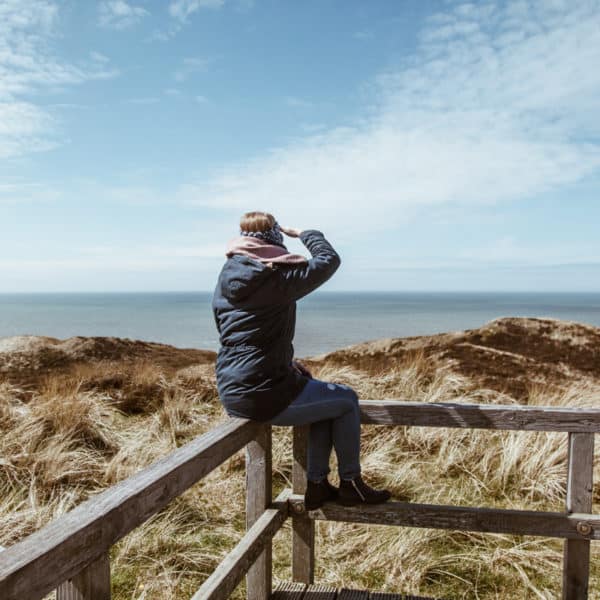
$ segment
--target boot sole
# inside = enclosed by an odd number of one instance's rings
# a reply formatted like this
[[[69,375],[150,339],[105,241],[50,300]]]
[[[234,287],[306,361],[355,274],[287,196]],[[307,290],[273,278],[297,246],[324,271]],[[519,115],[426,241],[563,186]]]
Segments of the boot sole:
[[[305,504],[304,502],[305,510],[309,511],[311,510],[315,510],[322,507],[325,503],[333,501],[337,501],[337,497],[331,497],[325,499],[314,505],[308,505],[305,500]]]
[[[387,502],[391,498],[387,498],[379,500],[367,501],[363,501],[359,499],[354,500],[338,498],[336,501],[340,504],[346,506],[353,506],[365,504],[379,504]]]

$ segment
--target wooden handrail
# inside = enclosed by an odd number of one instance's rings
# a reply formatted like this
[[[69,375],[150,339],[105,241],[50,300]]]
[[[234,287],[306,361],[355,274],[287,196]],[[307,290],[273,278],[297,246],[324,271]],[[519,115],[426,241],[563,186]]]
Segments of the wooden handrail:
[[[230,419],[161,459],[131,477],[92,497],[31,535],[2,552],[0,556],[0,599],[5,600],[35,600],[41,598],[60,584],[76,575],[108,551],[111,546],[201,479],[254,438],[261,427],[258,423],[242,419]]]
[[[462,403],[433,403],[392,400],[363,400],[359,402],[361,413],[361,422],[365,424],[441,427],[457,428],[536,431],[575,432],[596,433],[600,432],[600,408],[569,408],[557,407]]]

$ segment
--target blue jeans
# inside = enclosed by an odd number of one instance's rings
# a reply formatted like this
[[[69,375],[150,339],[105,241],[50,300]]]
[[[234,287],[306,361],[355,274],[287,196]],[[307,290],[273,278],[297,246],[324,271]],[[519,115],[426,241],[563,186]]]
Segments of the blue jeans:
[[[343,479],[352,479],[360,474],[361,470],[359,458],[360,452],[360,415],[357,392],[345,385],[327,382],[312,378],[287,408],[270,420],[267,424],[285,426],[310,424],[307,463],[307,478],[312,481],[321,481],[330,473],[329,460],[333,446],[337,455],[339,476]]]

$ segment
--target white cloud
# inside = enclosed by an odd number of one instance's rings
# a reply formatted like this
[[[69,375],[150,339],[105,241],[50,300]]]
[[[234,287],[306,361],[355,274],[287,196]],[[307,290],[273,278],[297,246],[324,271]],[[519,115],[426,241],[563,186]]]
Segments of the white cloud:
[[[203,8],[210,9],[220,9],[224,4],[226,0],[172,0],[169,5],[169,14],[174,18],[183,23],[187,22],[189,16]]]
[[[314,104],[306,99],[294,96],[287,96],[285,99],[286,104],[290,107],[295,108],[310,108],[314,107]]]
[[[100,26],[121,30],[129,28],[139,23],[142,19],[150,14],[147,10],[140,6],[136,6],[128,3],[123,0],[105,0],[98,5],[99,22]]]
[[[421,34],[417,53],[397,69],[383,73],[372,87],[373,98],[368,117],[350,127],[334,129],[302,139],[216,173],[212,179],[195,187],[197,204],[235,213],[255,207],[286,216],[300,227],[318,224],[343,236],[390,229],[433,207],[491,204],[509,200],[524,200],[582,179],[600,169],[600,147],[598,143],[600,99],[600,9],[598,0],[582,3],[533,1],[527,2],[453,4],[446,13],[431,17]]]
[[[95,62],[102,63],[107,63],[111,60],[108,57],[101,53],[96,51],[92,51],[90,52],[90,56]]]
[[[207,71],[212,61],[211,59],[200,57],[185,57],[183,60],[179,68],[175,72],[173,76],[176,81],[180,83],[184,81],[194,74],[198,73],[202,73]]]
[[[60,197],[60,193],[46,184],[25,182],[19,180],[9,182],[4,181],[0,184],[0,205],[5,204],[13,204],[27,202],[53,201]]]
[[[53,54],[51,42],[58,18],[57,3],[44,0],[4,0],[0,5],[0,159],[36,151],[46,150],[56,145],[54,121],[45,110],[30,100],[31,94],[44,89],[56,90],[91,79],[111,77],[117,73],[92,57],[94,64],[79,66],[59,61]]]
[[[160,102],[160,98],[156,97],[140,97],[136,98],[130,98],[124,101],[128,104],[139,105],[149,105],[156,104]]]
[[[353,37],[358,40],[362,41],[366,41],[370,40],[374,38],[374,35],[372,31],[365,30],[362,30],[354,32]]]
[[[179,32],[189,21],[191,16],[202,9],[221,9],[224,5],[226,0],[170,0],[168,7],[168,12],[171,18],[171,22],[166,28],[162,28],[154,32],[152,39],[165,42],[169,40]],[[241,8],[249,9],[253,5],[246,0],[237,0],[237,4]]]

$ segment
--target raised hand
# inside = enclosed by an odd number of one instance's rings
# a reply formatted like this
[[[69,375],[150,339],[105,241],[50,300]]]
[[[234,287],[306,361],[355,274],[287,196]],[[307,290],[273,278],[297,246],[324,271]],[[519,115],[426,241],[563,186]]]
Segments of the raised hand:
[[[290,237],[299,237],[300,233],[302,233],[302,230],[300,229],[288,227],[284,227],[280,225],[279,227],[281,231]]]

